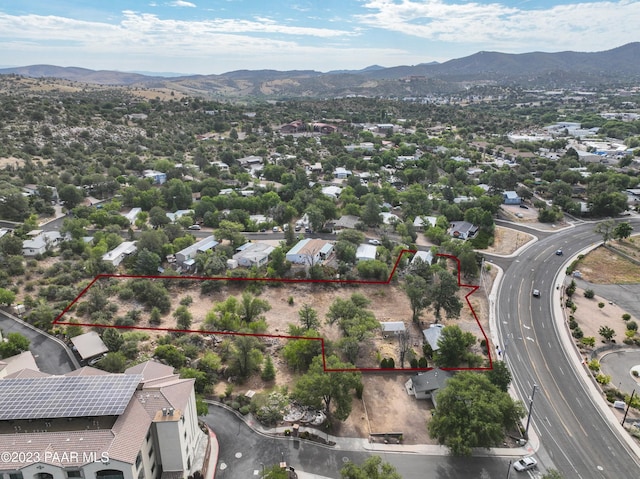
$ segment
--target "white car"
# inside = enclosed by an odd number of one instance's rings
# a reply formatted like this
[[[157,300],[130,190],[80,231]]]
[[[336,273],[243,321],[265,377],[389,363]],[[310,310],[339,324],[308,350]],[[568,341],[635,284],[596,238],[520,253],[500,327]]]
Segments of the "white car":
[[[383,244],[377,239],[369,239],[368,242],[370,244],[375,245],[377,246]]]
[[[201,230],[201,227],[199,225],[195,224],[190,226],[187,228],[190,230]]]
[[[514,469],[519,472],[526,471],[534,468],[537,466],[537,462],[531,455],[526,457],[522,458],[513,464]]]
[[[535,297],[540,297],[540,291],[538,289],[534,289],[532,292],[532,295]]]

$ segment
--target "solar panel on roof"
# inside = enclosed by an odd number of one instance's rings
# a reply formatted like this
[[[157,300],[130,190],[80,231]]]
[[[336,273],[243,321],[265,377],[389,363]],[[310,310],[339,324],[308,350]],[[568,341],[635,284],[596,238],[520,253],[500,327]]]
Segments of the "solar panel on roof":
[[[33,378],[0,379],[0,420],[35,419],[119,415],[123,413],[142,378],[142,375],[115,374],[95,376],[57,376]]]

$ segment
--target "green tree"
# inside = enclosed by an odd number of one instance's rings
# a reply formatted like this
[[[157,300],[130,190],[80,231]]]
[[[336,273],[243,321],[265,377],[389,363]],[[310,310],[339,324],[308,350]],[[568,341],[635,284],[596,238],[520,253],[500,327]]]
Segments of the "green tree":
[[[202,394],[208,391],[209,385],[207,374],[203,371],[189,367],[185,367],[180,370],[180,377],[185,378],[195,379],[194,387],[196,394]]]
[[[159,255],[145,248],[141,250],[137,253],[135,263],[134,270],[136,274],[145,276],[156,275],[158,274],[158,269],[161,263],[161,260]]]
[[[382,461],[381,456],[372,456],[368,458],[359,466],[352,462],[347,462],[340,471],[342,479],[401,479],[402,477],[391,464]]]
[[[6,341],[0,342],[0,358],[7,358],[21,353],[29,349],[30,340],[25,337],[19,333],[15,332],[6,334]]]
[[[259,349],[259,342],[256,337],[239,335],[234,338],[230,365],[231,371],[242,379],[245,379],[255,372],[259,370],[261,364],[263,359]]]
[[[102,340],[109,350],[109,351],[116,352],[120,350],[125,341],[121,334],[117,329],[111,328],[106,328],[102,335]]]
[[[493,368],[486,373],[490,381],[503,392],[507,392],[512,379],[512,376],[505,362],[503,361],[494,361],[493,364]]]
[[[77,187],[73,185],[62,185],[58,190],[58,195],[61,201],[68,210],[72,209],[79,205],[84,199],[84,194],[82,190]]]
[[[633,228],[629,222],[622,222],[617,224],[614,228],[613,233],[613,237],[618,240],[621,241],[630,237],[632,232],[633,232]]]
[[[295,386],[293,397],[303,405],[319,409],[323,408],[327,415],[343,422],[349,415],[352,408],[353,391],[361,385],[361,372],[324,372],[322,358],[318,356],[313,359],[308,372],[298,380]],[[336,370],[352,369],[353,365],[341,362],[337,356],[331,355],[326,358],[327,369]]]
[[[304,304],[298,313],[300,323],[305,330],[316,329],[320,328],[320,323],[317,311],[307,304]]]
[[[547,472],[541,476],[541,479],[563,479],[562,475],[560,474],[558,470],[554,469],[549,469],[551,470],[547,470]]]
[[[440,270],[437,274],[433,282],[428,285],[427,290],[427,297],[431,306],[434,310],[435,317],[437,324],[441,319],[441,310],[444,310],[448,318],[458,318],[462,307],[462,303],[456,295],[459,289],[459,285],[455,276],[446,270]]]
[[[186,361],[186,356],[178,348],[173,345],[167,344],[163,345],[157,346],[154,352],[154,356],[164,361],[175,368],[181,368],[185,365]]]
[[[16,298],[16,296],[14,292],[10,290],[4,288],[0,288],[0,305],[2,305],[11,306],[14,302]]]
[[[469,456],[473,448],[480,447],[490,448],[504,443],[505,431],[525,415],[524,407],[492,383],[486,375],[463,370],[448,380],[444,388],[437,391],[437,405],[428,426],[430,435],[449,448],[451,453],[456,456]]]
[[[126,359],[125,355],[121,352],[108,352],[102,359],[96,363],[96,366],[101,369],[113,373],[121,373],[125,371],[126,365]]]
[[[427,287],[427,281],[420,276],[414,275],[407,275],[405,282],[404,289],[409,299],[412,311],[412,321],[417,324],[419,324],[421,312],[428,306],[429,302],[426,297]]]
[[[287,364],[293,371],[302,372],[306,372],[314,358],[322,353],[320,340],[314,339],[289,339],[283,349],[283,357]],[[320,334],[315,330],[311,329],[304,332],[301,336],[312,338],[318,338]],[[298,336],[297,331],[290,331],[291,335]]]
[[[607,341],[611,341],[616,334],[616,332],[611,328],[607,326],[601,326],[598,331],[601,336]]]
[[[177,329],[182,330],[189,330],[191,326],[193,317],[191,313],[185,305],[181,305],[174,311],[173,315],[176,319],[176,323]]]
[[[270,355],[267,355],[266,359],[265,364],[261,373],[261,379],[266,382],[273,381],[276,375],[276,371],[272,360]]]
[[[207,376],[207,381],[211,383],[217,382],[218,378],[218,373],[221,368],[222,364],[221,358],[215,353],[207,350],[199,360],[197,364],[197,369],[204,372]]]
[[[238,306],[238,313],[240,320],[247,324],[262,319],[261,314],[268,311],[272,308],[268,302],[268,301],[257,298],[253,296],[248,292],[244,292]]]
[[[612,237],[615,224],[613,220],[606,220],[597,224],[596,228],[594,230],[595,233],[602,235],[603,240],[603,244],[607,245],[606,244]]]
[[[364,224],[370,227],[376,227],[380,225],[382,221],[382,218],[380,212],[380,206],[378,201],[374,195],[367,195],[367,197],[363,211],[362,215],[361,220]]]
[[[438,367],[458,367],[462,362],[468,358],[469,353],[469,349],[476,341],[475,336],[470,332],[463,332],[459,326],[455,325],[452,325],[443,327],[438,343],[438,349],[435,355],[435,362]]]
[[[154,206],[149,212],[149,220],[150,224],[154,227],[160,227],[169,224],[170,220],[166,213],[164,209],[158,206]]]

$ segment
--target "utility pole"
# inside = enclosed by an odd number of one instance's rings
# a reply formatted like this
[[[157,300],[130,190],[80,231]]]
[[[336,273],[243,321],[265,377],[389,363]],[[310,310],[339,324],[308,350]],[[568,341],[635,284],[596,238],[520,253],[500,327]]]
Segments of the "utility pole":
[[[532,393],[530,399],[529,405],[529,409],[527,421],[525,429],[525,437],[527,440],[529,439],[528,432],[530,424],[533,408],[534,396],[537,388],[537,384],[534,384],[533,387]]]
[[[630,397],[629,402],[625,411],[624,416],[622,420],[621,424],[624,428],[624,423],[625,421],[630,407],[635,394],[635,390],[634,388]]]

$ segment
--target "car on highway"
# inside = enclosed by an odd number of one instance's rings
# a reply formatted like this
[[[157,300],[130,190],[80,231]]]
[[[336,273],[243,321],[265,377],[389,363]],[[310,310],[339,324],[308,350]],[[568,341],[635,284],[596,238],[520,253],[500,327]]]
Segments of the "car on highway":
[[[540,291],[537,289],[533,289],[532,294],[535,297],[539,297],[540,295]]]
[[[559,256],[562,256],[563,254],[563,253],[562,249],[557,249],[559,250],[556,250],[555,254]]]
[[[537,462],[531,455],[526,457],[522,458],[514,463],[513,466],[514,469],[519,472],[525,471],[533,469],[537,466]]]

